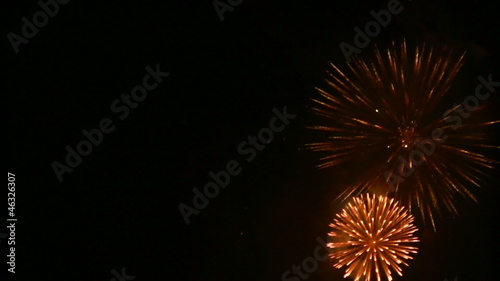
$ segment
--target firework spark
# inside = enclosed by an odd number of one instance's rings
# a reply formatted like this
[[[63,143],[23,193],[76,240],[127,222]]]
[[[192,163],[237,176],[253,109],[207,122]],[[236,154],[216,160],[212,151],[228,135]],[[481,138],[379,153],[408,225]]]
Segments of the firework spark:
[[[361,164],[368,161],[373,164],[367,169],[362,177],[338,197],[344,200],[379,187],[381,182],[388,187],[387,181],[401,174],[402,161],[407,161],[406,165],[412,169],[411,176],[398,180],[387,193],[394,191],[396,199],[411,208],[416,203],[425,222],[428,217],[434,225],[434,216],[444,209],[455,215],[457,211],[453,201],[453,196],[458,193],[464,197],[476,200],[468,185],[480,186],[481,179],[486,175],[485,170],[493,168],[495,162],[483,155],[481,150],[495,147],[487,144],[488,136],[481,131],[487,126],[498,123],[500,121],[484,121],[472,118],[458,128],[451,120],[460,116],[456,111],[463,110],[463,106],[458,106],[443,115],[450,106],[442,101],[449,90],[453,80],[461,68],[465,54],[447,50],[438,50],[422,46],[409,50],[404,40],[400,45],[393,44],[385,51],[375,50],[374,60],[354,59],[345,73],[331,63],[333,70],[326,81],[333,89],[332,94],[322,89],[317,89],[321,97],[313,100],[316,105],[313,109],[317,114],[328,119],[330,124],[311,128],[330,134],[326,141],[309,144],[309,149],[329,153],[318,167],[325,168],[353,159]],[[445,142],[428,143],[436,129],[442,130],[442,135],[447,137]],[[429,149],[432,145],[433,152],[425,154],[416,150]],[[484,106],[480,105],[472,114],[477,116]],[[415,157],[417,151],[421,159]]]
[[[326,245],[334,250],[330,257],[336,260],[335,268],[347,267],[344,277],[352,276],[355,281],[364,280],[372,280],[376,277],[378,281],[387,279],[392,281],[391,270],[402,276],[401,264],[409,266],[404,260],[412,259],[411,254],[417,254],[417,248],[407,245],[420,241],[412,235],[419,230],[412,224],[414,219],[403,206],[399,205],[395,200],[379,195],[372,195],[367,194],[354,198],[336,217],[330,226],[333,230],[329,235],[333,241]]]

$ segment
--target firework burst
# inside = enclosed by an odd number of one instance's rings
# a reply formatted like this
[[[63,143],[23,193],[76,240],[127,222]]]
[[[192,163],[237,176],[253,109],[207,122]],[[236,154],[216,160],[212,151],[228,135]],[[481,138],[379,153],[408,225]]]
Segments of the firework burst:
[[[329,153],[318,167],[325,168],[353,159],[362,164],[369,161],[371,165],[356,182],[338,197],[343,200],[384,185],[386,194],[393,192],[396,199],[411,208],[416,204],[425,222],[428,217],[434,225],[434,216],[444,209],[455,215],[457,211],[453,199],[454,194],[476,200],[468,185],[480,186],[481,179],[486,175],[485,170],[493,168],[494,161],[477,151],[494,147],[486,144],[487,136],[482,129],[499,121],[482,121],[477,118],[461,119],[458,127],[459,110],[464,111],[464,105],[459,105],[449,111],[443,100],[463,63],[464,53],[458,53],[451,50],[437,50],[422,46],[410,50],[404,41],[399,45],[394,44],[384,52],[376,48],[373,60],[354,59],[345,73],[331,63],[333,70],[326,81],[333,91],[317,89],[321,97],[313,100],[315,104],[313,110],[319,115],[328,119],[330,124],[311,128],[330,134],[325,141],[308,144],[309,149]],[[478,116],[478,112],[485,108],[481,103],[473,112],[465,114]],[[441,136],[434,141],[437,132]]]
[[[330,226],[333,230],[329,235],[333,241],[326,245],[334,250],[330,257],[337,261],[333,266],[337,268],[347,267],[344,277],[352,276],[355,281],[364,280],[374,280],[372,277],[378,280],[392,280],[391,270],[402,276],[401,264],[409,266],[404,260],[413,258],[409,254],[417,254],[417,248],[407,245],[420,241],[412,235],[418,230],[413,224],[413,217],[404,207],[399,205],[395,200],[382,196],[366,194],[355,198],[336,217]]]

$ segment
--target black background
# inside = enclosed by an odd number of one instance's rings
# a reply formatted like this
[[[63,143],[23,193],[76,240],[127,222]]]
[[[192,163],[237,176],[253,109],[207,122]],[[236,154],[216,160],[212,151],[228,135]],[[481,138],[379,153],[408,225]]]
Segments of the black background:
[[[386,8],[388,1],[275,1],[245,0],[220,21],[211,1],[74,1],[60,7],[59,13],[15,54],[6,36],[10,31],[20,35],[23,15],[29,18],[40,9],[36,1],[4,1],[2,11],[2,64],[5,68],[2,107],[6,114],[4,156],[7,171],[16,174],[17,249],[16,262],[17,280],[111,280],[111,269],[119,271],[123,267],[138,280],[281,280],[283,272],[312,254],[318,237],[325,239],[330,220],[340,206],[332,200],[352,179],[356,165],[346,165],[324,170],[316,170],[318,155],[301,149],[315,137],[306,127],[318,121],[308,108],[316,86],[323,85],[328,61],[344,66],[345,60],[339,46],[342,41],[353,45],[354,26],[362,27],[372,19],[370,11]],[[438,231],[417,222],[421,240],[419,252],[396,280],[475,280],[495,280],[499,277],[498,214],[498,180],[492,171],[492,176],[478,193],[480,203],[460,202],[460,218],[446,216],[438,220]],[[499,77],[498,9],[484,1],[402,1],[404,9],[363,51],[405,37],[417,42],[442,43],[468,50],[460,86],[453,91],[448,104],[459,101],[472,92],[478,75]],[[242,163],[243,171],[186,226],[178,208],[179,203],[191,204],[193,187],[202,188],[209,180],[208,172],[222,170],[230,159]],[[97,128],[100,120],[106,117],[111,118],[116,127],[60,184],[51,167],[53,161],[64,162],[66,144],[73,147],[84,138],[80,130]],[[110,110],[111,102],[141,83],[147,65],[158,65],[171,74],[122,122]],[[297,117],[251,162],[247,163],[237,150],[238,144],[268,125],[274,107],[281,110],[284,106]],[[324,261],[308,280],[342,280],[343,270],[334,269],[331,261]],[[6,242],[1,241],[2,256],[7,255]],[[491,104],[499,100],[493,95]]]

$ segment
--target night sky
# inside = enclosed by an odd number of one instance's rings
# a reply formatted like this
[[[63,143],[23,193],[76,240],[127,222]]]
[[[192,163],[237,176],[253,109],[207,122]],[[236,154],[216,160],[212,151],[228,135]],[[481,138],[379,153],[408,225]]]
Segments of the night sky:
[[[316,166],[323,155],[304,149],[306,144],[325,137],[307,128],[325,121],[313,114],[311,98],[316,97],[315,87],[323,87],[329,62],[346,67],[345,57],[338,45],[343,42],[353,45],[356,25],[362,29],[374,18],[369,11],[387,9],[387,1],[303,1],[219,0],[232,9],[219,16],[212,1],[90,1],[72,0],[64,4],[32,38],[14,48],[9,39],[10,31],[22,37],[23,16],[30,20],[41,8],[37,2],[7,0],[1,10],[3,41],[1,52],[5,69],[2,99],[4,117],[4,168],[16,176],[16,274],[7,273],[7,240],[1,237],[2,270],[13,280],[40,280],[109,281],[123,268],[137,280],[221,280],[256,281],[343,280],[344,269],[334,269],[332,260],[320,261],[318,268],[302,279],[293,274],[283,280],[283,273],[312,255],[318,244],[317,238],[326,239],[330,221],[344,205],[334,200],[342,190],[363,174],[363,168],[378,159],[368,159],[362,163],[351,161],[332,168],[318,170]],[[417,219],[419,251],[395,280],[420,281],[486,281],[499,280],[500,272],[498,170],[491,170],[479,189],[471,188],[479,202],[456,198],[459,216],[455,218],[446,213],[436,221],[437,230]],[[414,44],[447,45],[467,52],[464,66],[443,105],[447,109],[473,92],[479,75],[493,74],[493,80],[500,81],[500,49],[498,8],[486,1],[400,0],[403,11],[392,18],[361,52],[366,55],[375,47],[405,38]],[[196,215],[190,215],[188,225],[179,210],[179,204],[193,205],[193,188],[200,190],[212,180],[209,174],[226,170],[228,162],[238,164],[227,185]],[[63,174],[61,182],[53,169],[54,161],[66,165],[67,146],[76,149],[78,143],[87,139],[82,130],[90,131],[100,127],[102,120],[111,120],[112,132],[102,134],[102,141],[69,172]],[[239,152],[240,144],[269,126],[270,120],[285,108],[294,117],[254,154]],[[126,114],[120,97],[143,83],[148,67],[170,73],[147,82],[157,85]],[[487,120],[498,119],[499,98],[496,91],[488,101]],[[488,151],[487,156],[500,161],[499,153]],[[500,143],[497,132],[491,139],[491,145]],[[0,233],[8,233],[3,225]]]

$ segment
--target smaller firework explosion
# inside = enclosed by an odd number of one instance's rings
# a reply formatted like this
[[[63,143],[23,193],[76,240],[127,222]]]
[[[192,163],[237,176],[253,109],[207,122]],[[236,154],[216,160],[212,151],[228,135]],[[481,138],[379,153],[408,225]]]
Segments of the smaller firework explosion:
[[[392,198],[367,194],[357,197],[344,208],[341,213],[337,214],[333,224],[329,224],[334,230],[328,234],[333,242],[328,243],[328,247],[333,249],[330,257],[336,260],[335,268],[347,267],[344,277],[351,276],[355,281],[362,280],[387,280],[392,280],[391,269],[402,277],[402,270],[399,264],[409,265],[403,261],[412,258],[409,254],[417,254],[417,248],[407,245],[420,241],[412,235],[418,230],[413,224],[414,218],[407,210]]]

